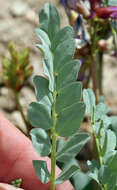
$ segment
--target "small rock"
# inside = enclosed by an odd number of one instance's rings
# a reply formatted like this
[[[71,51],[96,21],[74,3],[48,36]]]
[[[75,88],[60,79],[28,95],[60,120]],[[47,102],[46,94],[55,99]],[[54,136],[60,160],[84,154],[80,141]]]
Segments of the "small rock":
[[[4,96],[0,96],[0,108],[1,108],[9,112],[11,112],[16,108],[16,104],[15,103],[14,98],[9,95],[2,95]]]
[[[22,117],[19,111],[14,111],[11,115],[10,121],[16,126],[20,129],[26,134],[27,132],[27,130]]]
[[[20,95],[19,99],[20,97],[19,102],[20,100],[20,105],[22,106],[24,113],[26,113],[27,116],[27,111],[29,107],[29,104],[32,102],[36,101],[35,95],[33,91],[28,87],[23,87],[21,91]]]
[[[24,16],[24,19],[29,22],[37,26],[39,22],[38,16],[33,10],[29,9],[28,12],[27,10]]]
[[[28,5],[25,3],[23,3],[19,1],[18,3],[18,1],[14,3],[13,4],[11,7],[11,14],[14,16],[23,16],[28,9]]]
[[[0,94],[3,96],[8,96],[9,92],[11,94],[10,90],[6,87],[4,87],[0,89]]]

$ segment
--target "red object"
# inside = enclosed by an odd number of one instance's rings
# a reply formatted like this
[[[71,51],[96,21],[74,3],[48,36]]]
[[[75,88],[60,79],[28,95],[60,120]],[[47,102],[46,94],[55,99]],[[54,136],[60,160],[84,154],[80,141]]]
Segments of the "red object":
[[[113,7],[108,7],[102,8],[104,7],[98,8],[96,9],[96,13],[99,18],[107,19],[110,18],[117,18],[117,6]]]
[[[95,11],[96,9],[96,8],[100,7],[100,0],[88,0],[90,1],[91,9],[91,10]]]

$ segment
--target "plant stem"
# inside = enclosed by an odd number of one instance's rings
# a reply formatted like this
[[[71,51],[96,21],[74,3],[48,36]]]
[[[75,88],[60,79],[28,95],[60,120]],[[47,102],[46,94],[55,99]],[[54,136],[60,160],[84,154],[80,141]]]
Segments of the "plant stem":
[[[51,161],[51,169],[50,184],[50,190],[55,190],[55,178],[56,164],[56,137],[55,130],[53,127],[51,131],[52,131],[52,146]]]
[[[94,135],[96,147],[99,161],[100,165],[100,167],[103,163],[103,159],[102,158],[100,149],[97,136],[95,130],[93,121],[92,123],[93,133]]]
[[[55,181],[56,165],[56,140],[57,136],[55,130],[56,126],[56,122],[57,116],[55,109],[56,99],[57,92],[56,91],[56,77],[55,75],[55,79],[54,83],[55,81],[53,96],[53,103],[54,101],[52,108],[52,113],[53,123],[53,127],[51,129],[52,141],[52,145],[51,160],[51,168],[50,183],[50,190],[55,190]]]
[[[91,21],[91,25],[92,27],[90,29],[91,42],[90,51],[90,57],[91,57],[90,61],[91,59],[90,68],[91,73],[93,86],[93,90],[95,94],[96,100],[96,104],[98,101],[98,87],[97,72],[97,67],[95,55],[95,51],[97,47],[96,48],[97,38],[96,40],[97,30],[98,26],[95,26],[95,25],[94,21]]]
[[[21,106],[19,102],[19,93],[15,91],[14,90],[15,99],[17,108],[21,114],[22,117],[27,129],[28,135],[26,136],[29,136],[29,132],[31,128],[31,127],[27,120],[26,119]]]
[[[102,81],[103,74],[102,76],[103,72],[103,61],[102,57],[103,59],[103,54],[101,50],[98,54],[98,62],[99,60],[98,66],[99,64],[98,69],[98,74],[99,86],[98,84],[99,88],[99,95],[103,95]]]
[[[97,151],[99,162],[101,167],[103,164],[103,158],[101,154],[101,150],[100,149],[98,140],[95,130],[94,126],[94,122],[91,122],[93,130],[94,137],[95,139],[95,143]],[[107,190],[107,187],[105,183],[102,187],[101,185],[101,189],[103,190]]]
[[[91,49],[91,62],[90,67],[92,78],[93,86],[93,90],[95,94],[96,100],[96,104],[98,101],[98,96],[97,92],[98,88],[97,81],[97,70],[95,61],[94,57],[94,53]]]

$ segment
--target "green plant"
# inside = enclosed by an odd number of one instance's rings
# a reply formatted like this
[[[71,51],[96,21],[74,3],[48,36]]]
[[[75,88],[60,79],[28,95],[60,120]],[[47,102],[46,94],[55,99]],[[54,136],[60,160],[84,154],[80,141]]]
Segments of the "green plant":
[[[50,189],[55,190],[55,184],[59,184],[68,179],[79,170],[78,164],[74,164],[69,167],[65,168],[55,180],[56,161],[63,162],[69,161],[73,159],[78,153],[84,145],[89,139],[89,135],[85,133],[76,133],[80,127],[84,115],[85,109],[85,104],[81,100],[81,83],[76,81],[78,71],[80,67],[80,63],[79,60],[74,60],[73,58],[75,50],[75,42],[73,38],[73,29],[68,26],[60,30],[60,20],[58,12],[55,7],[50,4],[46,4],[39,14],[40,25],[40,29],[36,29],[36,32],[40,39],[42,43],[36,45],[40,50],[44,56],[43,65],[43,69],[45,76],[45,78],[41,76],[34,76],[34,83],[37,101],[30,104],[28,115],[28,118],[32,126],[37,127],[34,129],[32,129],[30,133],[32,138],[32,142],[36,150],[42,157],[51,155],[51,169],[50,174],[45,161],[39,160],[34,160],[33,164],[36,171],[37,175],[44,184],[50,181]],[[68,139],[63,142],[61,146],[57,146],[57,142],[61,143],[60,137],[67,137]]]
[[[20,112],[25,124],[27,128],[28,133],[31,128],[23,112],[22,107],[20,104],[19,99],[19,95],[20,91],[23,87],[25,83],[26,80],[31,76],[33,71],[33,67],[30,64],[29,59],[29,55],[30,53],[29,48],[24,48],[23,50],[19,51],[17,51],[14,43],[12,42],[10,42],[8,46],[8,49],[11,57],[10,58],[10,59],[3,57],[1,64],[2,64],[2,80],[5,85],[6,86],[13,91],[17,108]]]
[[[117,160],[117,156],[116,143],[117,143],[116,138],[116,133],[114,133],[110,127],[112,122],[110,117],[106,116],[109,110],[108,106],[103,103],[99,103],[97,106],[95,103],[95,97],[93,91],[90,89],[84,90],[83,97],[86,107],[90,117],[89,117],[92,127],[93,132],[95,139],[97,151],[97,160],[88,161],[88,166],[90,170],[88,175],[94,180],[96,181],[101,189],[102,190],[116,190],[117,188],[117,172],[116,174],[117,168],[117,163],[116,165]]]

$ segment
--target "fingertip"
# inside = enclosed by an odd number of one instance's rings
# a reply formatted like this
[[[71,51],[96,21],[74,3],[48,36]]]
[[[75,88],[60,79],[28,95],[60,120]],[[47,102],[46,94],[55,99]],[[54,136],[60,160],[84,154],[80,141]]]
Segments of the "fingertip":
[[[14,187],[14,186],[8,184],[2,183],[0,183],[0,190],[22,190],[24,189]]]

